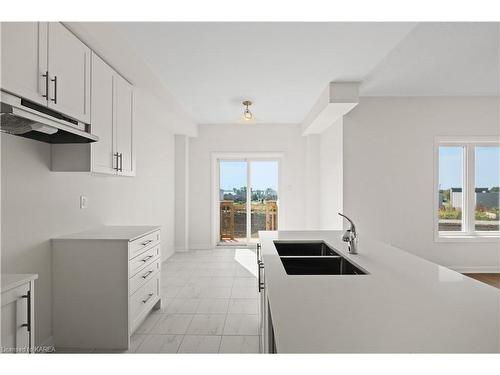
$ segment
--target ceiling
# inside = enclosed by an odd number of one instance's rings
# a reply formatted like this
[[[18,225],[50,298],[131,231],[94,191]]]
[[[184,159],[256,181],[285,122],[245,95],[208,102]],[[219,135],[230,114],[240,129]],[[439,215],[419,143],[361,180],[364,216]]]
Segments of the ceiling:
[[[498,95],[498,62],[499,53],[498,24],[392,23],[158,23],[125,22],[117,24],[121,34],[197,123],[202,124],[237,123],[243,110],[242,100],[249,99],[254,102],[252,109],[259,123],[301,123],[329,81],[362,81],[361,95]]]

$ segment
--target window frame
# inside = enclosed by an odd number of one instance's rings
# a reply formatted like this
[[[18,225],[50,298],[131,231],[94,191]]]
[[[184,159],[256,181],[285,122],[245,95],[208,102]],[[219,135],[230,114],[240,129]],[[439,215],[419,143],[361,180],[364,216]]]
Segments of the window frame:
[[[436,137],[434,144],[434,189],[433,187],[434,201],[433,221],[434,229],[434,238],[436,242],[496,242],[500,241],[500,231],[475,231],[475,147],[500,146],[500,136],[474,136],[472,137]],[[463,161],[462,216],[462,231],[439,231],[439,148],[442,146],[464,147]]]

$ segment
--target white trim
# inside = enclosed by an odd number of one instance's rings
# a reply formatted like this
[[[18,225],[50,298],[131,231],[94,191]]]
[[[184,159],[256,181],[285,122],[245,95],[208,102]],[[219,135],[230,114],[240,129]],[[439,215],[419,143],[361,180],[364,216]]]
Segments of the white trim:
[[[278,218],[278,228],[280,228],[280,216],[283,215],[279,200],[282,192],[282,162],[285,152],[211,152],[211,194],[212,198],[211,211],[211,244],[212,248],[219,246],[227,246],[227,244],[220,245],[218,240],[220,223],[219,210],[219,189],[220,173],[218,161],[222,159],[227,160],[256,161],[262,161],[269,160],[278,162],[278,205],[279,209]],[[250,168],[247,168],[247,185],[249,185],[249,177],[248,175]],[[247,209],[250,202],[248,199],[249,191],[247,188]],[[245,244],[236,244],[236,246],[247,246],[252,244],[247,243]],[[251,234],[247,232],[247,242]],[[249,215],[247,215],[247,222],[248,220]]]
[[[462,273],[500,273],[500,266],[447,266],[447,268],[449,268],[457,272]]]
[[[434,164],[433,199],[434,203],[433,220],[434,225],[433,229],[435,242],[500,242],[500,232],[479,232],[475,231],[475,178],[475,147],[500,145],[500,136],[495,135],[493,136],[438,136],[434,138]],[[464,151],[463,156],[462,211],[462,231],[450,232],[441,232],[438,230],[439,226],[439,146],[462,146]]]

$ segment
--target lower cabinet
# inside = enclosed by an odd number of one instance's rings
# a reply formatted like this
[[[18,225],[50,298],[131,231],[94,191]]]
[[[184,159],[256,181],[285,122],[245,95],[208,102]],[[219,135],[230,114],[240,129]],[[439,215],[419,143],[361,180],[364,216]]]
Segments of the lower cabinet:
[[[33,352],[34,344],[34,281],[39,276],[30,274],[4,274],[1,280],[2,285],[1,298],[1,341],[0,345],[3,353],[28,353]]]
[[[156,227],[104,227],[99,229],[53,239],[53,333],[55,348],[64,348],[125,350],[129,348],[130,337],[153,309],[161,307],[160,289],[161,269],[160,229]]]
[[[261,253],[261,245],[260,242],[257,246],[257,255],[258,277],[258,290],[260,294],[260,309],[259,313],[260,341],[260,353],[277,353],[274,338],[274,332],[272,322],[271,312],[267,293],[265,275],[265,268]]]

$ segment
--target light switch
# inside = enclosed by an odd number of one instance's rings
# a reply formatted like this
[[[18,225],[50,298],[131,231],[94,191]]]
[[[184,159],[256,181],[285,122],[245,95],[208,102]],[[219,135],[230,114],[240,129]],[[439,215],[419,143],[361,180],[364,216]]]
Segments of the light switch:
[[[88,198],[89,197],[81,195],[83,196],[80,196],[80,209],[84,209],[88,208]]]

